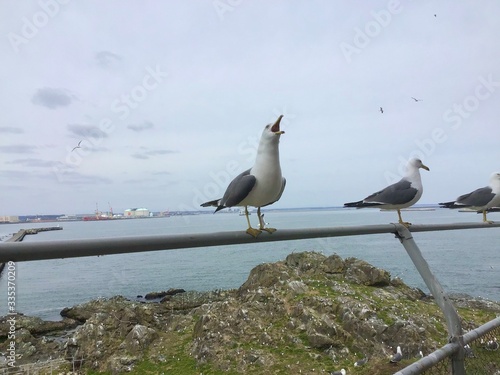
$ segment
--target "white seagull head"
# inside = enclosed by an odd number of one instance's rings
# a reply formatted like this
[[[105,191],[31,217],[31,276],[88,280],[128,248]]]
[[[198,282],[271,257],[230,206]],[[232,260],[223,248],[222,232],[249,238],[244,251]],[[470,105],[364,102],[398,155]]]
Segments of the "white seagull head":
[[[492,174],[490,178],[490,186],[493,188],[499,189],[500,187],[500,172],[496,172]]]
[[[407,168],[409,170],[417,170],[421,168],[427,170],[427,171],[431,170],[425,165],[423,163],[420,159],[416,158],[413,158],[409,160]]]

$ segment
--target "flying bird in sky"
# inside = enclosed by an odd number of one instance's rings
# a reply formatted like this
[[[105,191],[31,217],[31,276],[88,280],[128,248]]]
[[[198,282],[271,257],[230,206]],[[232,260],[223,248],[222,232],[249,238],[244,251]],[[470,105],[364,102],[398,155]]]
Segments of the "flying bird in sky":
[[[72,153],[75,149],[80,148],[82,147],[80,146],[82,141],[84,140],[80,140],[77,146],[76,146],[72,149]]]
[[[382,107],[380,107],[379,110],[383,115],[384,111]]]
[[[410,97],[416,102],[422,101],[422,99],[418,99],[414,97]]]
[[[266,227],[261,212],[261,207],[269,205],[279,200],[285,188],[286,181],[281,172],[279,157],[279,140],[284,131],[280,130],[280,125],[283,115],[280,115],[275,124],[268,124],[263,131],[258,148],[255,163],[253,167],[243,172],[232,180],[225,192],[222,198],[203,203],[202,207],[212,206],[217,207],[214,213],[224,208],[238,206],[245,208],[245,214],[248,224],[248,228],[246,232],[256,238],[263,230],[272,233],[277,229]],[[257,207],[257,213],[259,221],[259,228],[252,228],[249,218],[248,206]]]
[[[491,208],[496,207],[500,207],[500,172],[491,174],[489,186],[483,187],[466,194],[460,196],[454,201],[439,203],[440,207],[453,209],[458,208],[471,208],[483,214],[483,222],[488,223],[493,223],[487,220],[487,211]]]
[[[423,192],[423,188],[419,168],[429,171],[428,167],[424,165],[420,159],[411,159],[408,163],[406,173],[400,181],[385,188],[371,195],[360,201],[345,203],[343,207],[353,207],[357,208],[372,207],[380,208],[384,209],[397,210],[400,224],[407,226],[412,224],[402,220],[400,209],[412,206],[419,200]]]

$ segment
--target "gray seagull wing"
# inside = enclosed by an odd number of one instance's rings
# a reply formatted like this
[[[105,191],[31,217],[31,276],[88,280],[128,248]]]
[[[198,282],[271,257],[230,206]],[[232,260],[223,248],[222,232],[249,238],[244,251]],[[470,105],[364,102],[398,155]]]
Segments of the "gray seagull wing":
[[[410,201],[415,197],[417,193],[417,189],[413,188],[410,182],[404,179],[403,179],[398,182],[389,186],[384,189],[373,194],[364,199],[363,202],[368,203],[393,204],[392,205],[408,203]]]
[[[255,176],[250,175],[250,168],[237,176],[233,179],[226,190],[223,197],[220,202],[220,206],[231,207],[237,205],[248,195],[255,185],[256,180]]]
[[[402,355],[399,353],[395,353],[397,354],[394,354],[390,360],[391,363],[396,363],[401,361],[402,359]]]
[[[492,191],[492,187],[483,187],[476,190],[470,193],[462,195],[456,199],[456,203],[466,206],[475,206],[479,207],[487,204],[496,196]]]

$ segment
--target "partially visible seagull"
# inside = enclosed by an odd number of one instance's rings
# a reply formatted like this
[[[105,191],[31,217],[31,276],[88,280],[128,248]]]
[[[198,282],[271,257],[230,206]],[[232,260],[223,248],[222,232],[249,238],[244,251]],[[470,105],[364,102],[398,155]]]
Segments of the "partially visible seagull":
[[[366,364],[368,360],[368,357],[366,357],[362,359],[357,361],[354,363],[354,367],[360,367]]]
[[[343,207],[354,207],[358,208],[371,207],[386,209],[397,210],[399,219],[399,223],[408,227],[412,223],[404,222],[402,219],[400,210],[411,206],[419,200],[423,192],[423,188],[419,168],[429,171],[428,167],[422,163],[421,159],[412,159],[408,162],[406,174],[400,181],[385,188],[371,195],[360,201],[345,203]]]
[[[397,346],[397,352],[391,357],[390,362],[391,363],[397,363],[401,361],[402,359],[402,354],[401,347],[399,346]]]
[[[78,145],[73,148],[72,151],[72,153],[75,149],[80,148],[82,147],[80,146],[82,141],[84,140],[80,140],[78,143]]]
[[[418,99],[414,97],[410,97],[416,102],[422,101],[422,99]]]
[[[342,369],[338,371],[334,371],[329,374],[331,375],[346,375],[347,373],[345,369]]]
[[[382,107],[381,106],[379,110],[383,115],[384,111]]]
[[[477,189],[467,194],[459,196],[455,201],[439,203],[440,206],[444,208],[464,208],[469,207],[474,209],[483,214],[483,222],[492,224],[492,221],[488,221],[486,214],[489,208],[500,207],[500,172],[496,172],[491,175],[489,186]]]
[[[261,137],[254,166],[243,172],[232,180],[225,192],[222,198],[203,203],[202,207],[212,206],[217,207],[214,213],[224,208],[236,206],[244,207],[248,226],[247,233],[256,238],[263,230],[272,233],[277,230],[274,228],[266,228],[260,208],[269,205],[279,200],[285,188],[286,180],[282,176],[279,158],[279,140],[284,131],[280,130],[280,123],[283,116],[281,114],[274,124],[269,124],[265,127]],[[257,207],[257,213],[259,221],[259,229],[252,228],[248,215],[248,206]]]
[[[496,339],[496,338],[493,339],[488,341],[485,345],[485,349],[491,351],[495,351],[499,349],[499,344]]]
[[[469,344],[464,345],[465,357],[470,358],[474,358],[475,356],[475,355],[472,349]]]

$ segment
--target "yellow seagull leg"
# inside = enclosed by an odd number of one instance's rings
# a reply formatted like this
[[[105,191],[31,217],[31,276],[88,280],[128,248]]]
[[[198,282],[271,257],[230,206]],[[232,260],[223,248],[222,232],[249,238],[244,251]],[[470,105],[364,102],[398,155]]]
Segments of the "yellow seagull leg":
[[[246,230],[246,234],[247,233],[255,238],[257,238],[257,237],[262,231],[258,229],[252,228],[249,217],[248,209],[246,205],[245,208],[245,214],[247,221],[248,225],[248,229]]]
[[[486,211],[487,210],[483,210],[483,222],[490,224],[495,223],[492,221],[487,220]]]
[[[397,211],[399,219],[399,223],[403,225],[408,228],[410,225],[411,227],[411,223],[407,222],[404,222],[401,215],[400,209],[397,209]]]
[[[267,228],[265,227],[265,223],[263,220],[263,216],[261,213],[261,208],[259,207],[258,206],[257,213],[259,220],[259,228],[270,233],[272,233],[276,231],[276,228]]]

